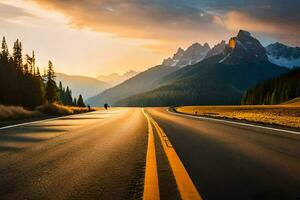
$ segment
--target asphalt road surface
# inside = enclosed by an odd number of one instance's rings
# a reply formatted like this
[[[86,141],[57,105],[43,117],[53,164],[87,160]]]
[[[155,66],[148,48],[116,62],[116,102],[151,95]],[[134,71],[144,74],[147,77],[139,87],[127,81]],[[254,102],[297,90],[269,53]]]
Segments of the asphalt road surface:
[[[300,199],[300,135],[286,132],[246,126],[204,119],[200,119],[170,113],[164,108],[148,108],[144,111],[155,121],[149,123],[141,108],[123,108],[109,111],[100,111],[79,115],[70,116],[7,128],[0,128],[0,199],[123,199],[141,199],[145,193],[145,179],[152,177],[155,183],[155,176],[145,176],[145,170],[156,170],[158,187],[158,193],[161,199],[187,199],[188,195],[183,195],[185,189],[178,180],[189,181],[189,177],[203,199]],[[149,150],[149,126],[152,126],[154,146]],[[185,167],[185,172],[178,174],[174,168],[181,164]],[[165,133],[167,140],[162,138],[161,131]],[[167,153],[168,149],[178,154]],[[176,162],[176,155],[181,162]],[[155,155],[149,157],[149,152]],[[162,129],[156,128],[155,123]],[[153,157],[156,161],[153,165]]]

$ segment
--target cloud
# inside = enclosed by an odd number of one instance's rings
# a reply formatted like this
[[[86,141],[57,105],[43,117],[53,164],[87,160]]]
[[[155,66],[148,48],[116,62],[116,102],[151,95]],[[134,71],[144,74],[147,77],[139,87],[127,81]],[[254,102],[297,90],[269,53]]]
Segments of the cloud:
[[[191,6],[188,1],[174,0],[156,0],[152,1],[144,0],[133,0],[129,1],[115,0],[105,0],[99,1],[87,0],[83,1],[71,0],[64,1],[58,0],[40,0],[35,1],[47,8],[62,12],[69,17],[71,25],[78,28],[87,27],[95,31],[111,33],[117,36],[133,38],[141,38],[173,41],[174,40],[185,40],[190,37],[194,37],[204,31],[211,32],[217,29],[220,26],[214,23],[214,16],[197,7]]]
[[[300,45],[300,14],[299,10],[300,6],[300,1],[296,0],[256,0],[248,1],[232,0],[222,1],[216,0],[212,0],[203,5],[207,10],[214,11],[222,16],[222,24],[229,30],[233,30],[244,29],[255,32],[259,33],[263,33],[269,36],[276,38],[281,41],[287,42],[293,44]]]
[[[241,28],[265,34],[287,41],[300,44],[299,38],[300,34],[299,30],[300,24],[299,25],[300,16],[298,9],[300,6],[300,1],[296,0],[254,0],[250,1],[232,0],[163,0],[103,0],[99,1],[91,0],[27,0],[33,1],[47,8],[64,13],[69,19],[71,26],[78,28],[89,28],[95,31],[109,33],[118,37],[141,38],[162,41],[164,44],[169,43],[180,42],[184,43],[197,40],[217,42],[216,40],[225,39],[232,30],[236,30]]]
[[[24,10],[24,9],[17,7],[6,4],[0,3],[0,18],[3,19],[11,19],[21,17],[27,17],[32,15]]]

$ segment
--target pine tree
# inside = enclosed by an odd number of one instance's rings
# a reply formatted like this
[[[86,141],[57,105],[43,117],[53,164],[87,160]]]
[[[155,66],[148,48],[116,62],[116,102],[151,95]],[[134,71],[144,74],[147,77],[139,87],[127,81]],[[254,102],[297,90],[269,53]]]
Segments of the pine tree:
[[[35,75],[35,53],[33,50],[31,60],[31,68],[30,71],[31,69],[31,74]]]
[[[51,61],[49,61],[48,68],[46,76],[47,80],[46,81],[46,97],[48,101],[49,102],[51,103],[55,102],[59,100],[59,93],[58,88],[55,81],[55,73],[53,67],[53,65]]]
[[[73,106],[73,101],[72,92],[67,85],[66,94],[64,95],[66,95],[65,99],[66,97],[66,104],[65,105]]]
[[[73,103],[73,105],[77,105],[77,100],[78,99],[74,98]]]
[[[7,63],[8,62],[9,56],[9,52],[5,37],[3,37],[2,41],[1,50],[0,59],[4,59]]]
[[[82,95],[80,94],[78,99],[77,102],[77,106],[80,107],[85,107],[85,106]]]
[[[22,71],[23,69],[22,51],[22,46],[21,42],[17,39],[18,40],[14,43],[13,50],[13,59],[15,64],[18,71]]]

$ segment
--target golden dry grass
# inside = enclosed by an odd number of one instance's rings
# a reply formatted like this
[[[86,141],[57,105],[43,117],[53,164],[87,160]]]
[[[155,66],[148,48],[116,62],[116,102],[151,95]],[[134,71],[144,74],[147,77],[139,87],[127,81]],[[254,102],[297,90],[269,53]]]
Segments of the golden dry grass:
[[[48,115],[67,115],[83,113],[90,111],[94,111],[96,109],[91,108],[91,110],[88,110],[88,108],[82,107],[66,106],[56,103],[52,103],[54,104],[46,104],[38,107],[37,110],[42,113]]]
[[[0,121],[15,120],[23,119],[27,118],[31,118],[36,117],[41,115],[39,112],[35,111],[31,111],[27,110],[22,107],[18,106],[8,106],[0,105]]]
[[[193,106],[179,107],[175,109],[179,112],[210,117],[225,118],[232,119],[245,120],[253,122],[259,122],[263,123],[279,125],[289,127],[300,128],[300,105],[295,105],[274,105],[252,106]]]

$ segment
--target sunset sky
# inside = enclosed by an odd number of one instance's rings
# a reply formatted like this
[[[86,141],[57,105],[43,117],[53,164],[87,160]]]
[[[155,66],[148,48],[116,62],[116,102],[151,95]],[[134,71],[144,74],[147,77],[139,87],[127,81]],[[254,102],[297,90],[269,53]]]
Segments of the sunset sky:
[[[39,66],[44,67],[50,58],[55,65],[57,71],[72,74],[86,75],[95,77],[99,74],[108,74],[112,72],[123,73],[129,69],[141,71],[153,66],[162,62],[163,58],[171,56],[180,47],[185,48],[195,42],[203,43],[208,42],[211,46],[219,42],[223,39],[227,39],[241,29],[245,29],[252,32],[254,36],[260,39],[264,45],[275,41],[279,41],[294,46],[300,46],[300,0],[186,0],[0,0],[0,36],[6,36],[9,46],[18,38],[22,41],[26,52],[36,51]]]

